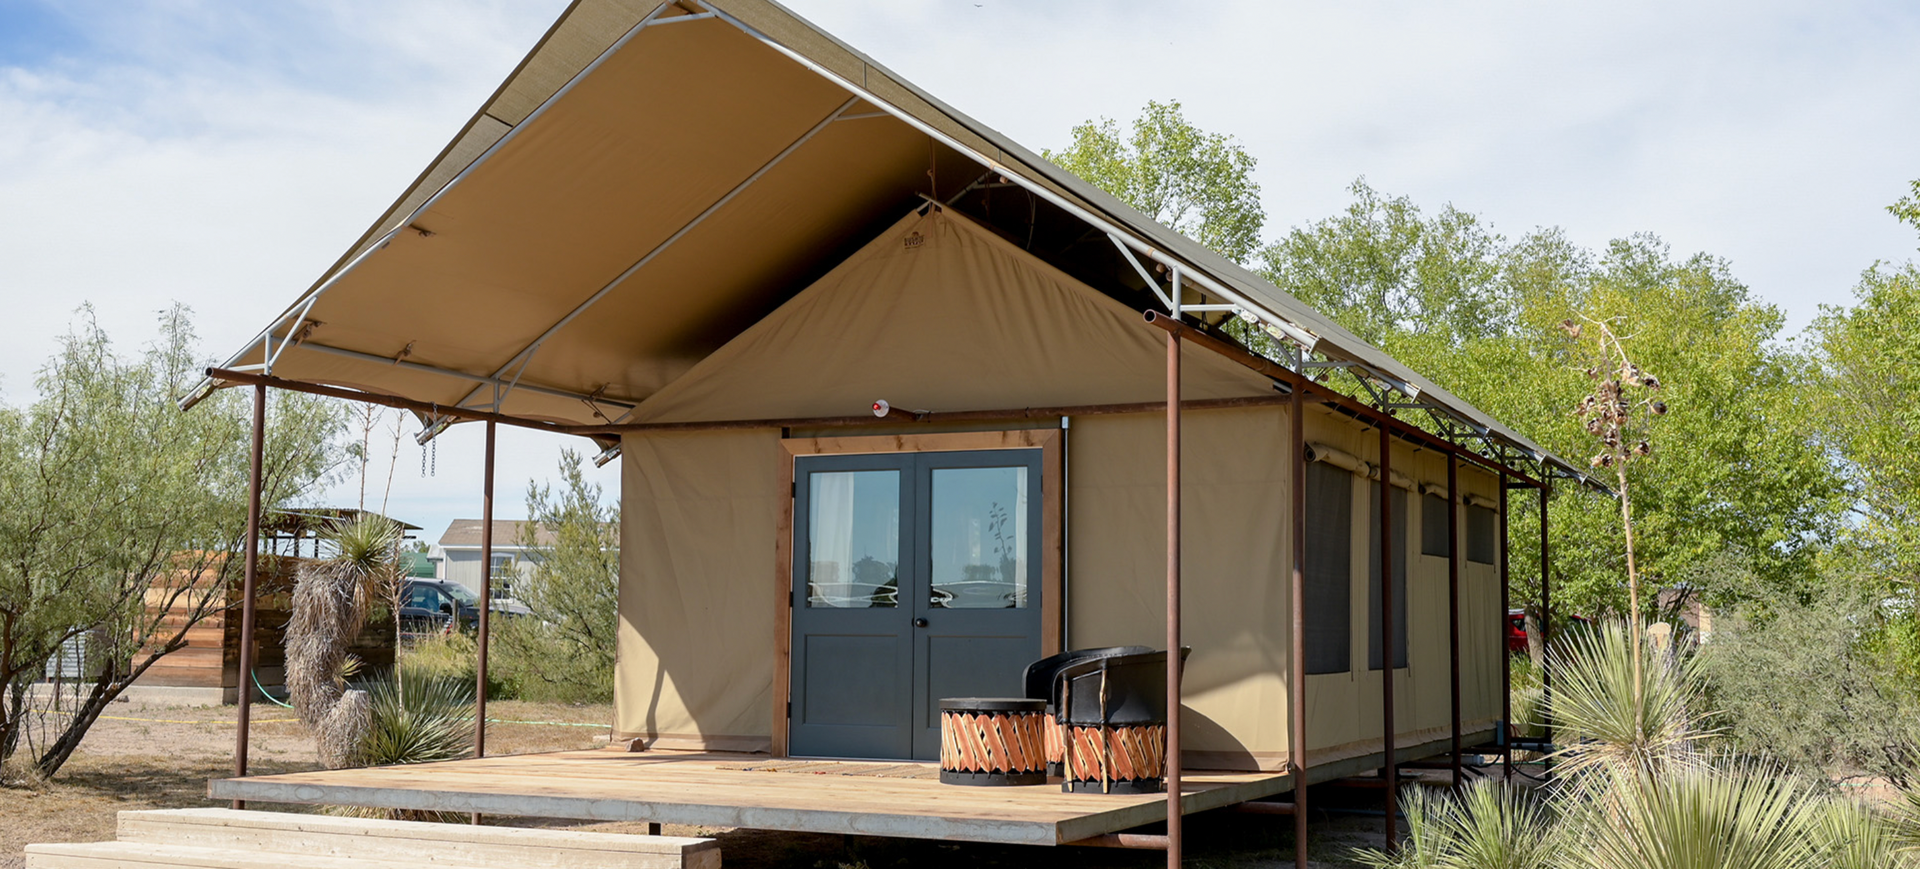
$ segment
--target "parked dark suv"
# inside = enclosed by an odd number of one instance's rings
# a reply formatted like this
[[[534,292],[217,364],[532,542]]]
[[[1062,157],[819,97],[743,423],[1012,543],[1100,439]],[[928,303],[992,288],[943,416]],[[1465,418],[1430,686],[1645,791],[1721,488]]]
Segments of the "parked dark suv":
[[[472,629],[477,625],[480,599],[474,592],[457,582],[422,578],[403,579],[401,625],[403,633],[416,634],[444,631],[450,619],[455,619],[462,629]],[[496,601],[491,609],[494,614],[515,617],[528,614],[529,610],[524,606]]]

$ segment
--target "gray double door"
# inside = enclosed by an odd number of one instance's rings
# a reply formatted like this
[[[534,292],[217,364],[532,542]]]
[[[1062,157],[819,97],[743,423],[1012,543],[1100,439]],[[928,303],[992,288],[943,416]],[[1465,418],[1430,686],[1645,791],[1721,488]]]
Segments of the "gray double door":
[[[796,463],[789,751],[796,756],[929,759],[939,756],[939,700],[946,697],[1021,696],[1023,667],[1040,656],[1041,481],[1039,449],[799,457]]]

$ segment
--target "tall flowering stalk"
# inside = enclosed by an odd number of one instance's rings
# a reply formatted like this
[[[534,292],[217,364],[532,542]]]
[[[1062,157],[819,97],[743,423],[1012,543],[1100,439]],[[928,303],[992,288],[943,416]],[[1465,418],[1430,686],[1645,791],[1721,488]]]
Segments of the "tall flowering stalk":
[[[1612,325],[1621,318],[1606,320],[1586,319],[1595,343],[1590,365],[1583,371],[1594,388],[1573,410],[1582,421],[1587,432],[1597,440],[1602,450],[1590,458],[1590,467],[1611,470],[1615,473],[1625,547],[1630,602],[1629,621],[1636,650],[1644,639],[1639,573],[1637,567],[1628,464],[1652,454],[1649,432],[1652,419],[1667,413],[1667,405],[1659,398],[1662,383],[1632,360]],[[1570,319],[1562,321],[1561,328],[1575,341],[1580,341],[1588,329]],[[1640,684],[1641,654],[1634,655],[1634,682]]]

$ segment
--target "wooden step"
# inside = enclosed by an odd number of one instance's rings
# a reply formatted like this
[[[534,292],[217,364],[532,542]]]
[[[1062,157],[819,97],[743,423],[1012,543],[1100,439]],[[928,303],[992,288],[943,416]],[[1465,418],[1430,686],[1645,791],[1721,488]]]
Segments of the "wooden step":
[[[721,864],[719,845],[710,839],[364,819],[322,815],[209,808],[120,812],[117,835],[121,843],[171,845],[281,855],[285,868],[287,855],[340,857],[361,860],[403,862],[413,867],[528,867],[532,869],[683,869],[717,869]]]
[[[417,864],[407,862],[370,860],[362,858],[318,855],[291,855],[286,853],[234,850],[154,843],[109,841],[92,843],[30,844],[25,847],[25,869],[157,869],[162,866],[183,869],[406,869]]]

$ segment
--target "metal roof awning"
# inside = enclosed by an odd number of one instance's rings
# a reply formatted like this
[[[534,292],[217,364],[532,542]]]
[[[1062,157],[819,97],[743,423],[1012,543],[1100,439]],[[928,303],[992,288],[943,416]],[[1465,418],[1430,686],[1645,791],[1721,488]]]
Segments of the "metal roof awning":
[[[1253,318],[1295,346],[1395,393],[1393,406],[1424,409],[1462,432],[1584,479],[1579,469],[1451,394],[1246,269],[1178,234],[934,98],[779,5],[765,0],[577,0],[430,166],[320,279],[220,367],[226,370],[402,397],[437,431],[436,408],[459,408],[559,426],[615,423],[900,216],[903,202],[957,199],[985,186],[1017,188],[1083,234],[1106,235],[1102,254],[1161,307],[1215,319],[1236,314]]]

